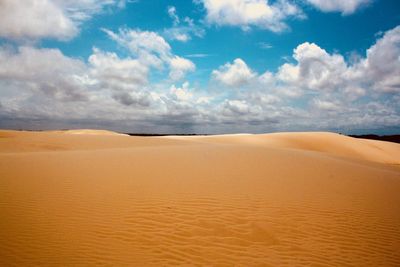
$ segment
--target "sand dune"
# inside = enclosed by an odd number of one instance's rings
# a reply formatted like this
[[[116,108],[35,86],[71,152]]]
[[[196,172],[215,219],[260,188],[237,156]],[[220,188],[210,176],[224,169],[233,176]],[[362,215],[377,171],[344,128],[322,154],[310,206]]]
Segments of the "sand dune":
[[[400,164],[400,146],[392,143],[365,139],[357,139],[338,134],[325,132],[304,132],[300,133],[280,133],[257,135],[246,134],[244,135],[226,135],[206,137],[191,137],[192,138],[199,138],[214,143],[241,144],[272,147],[277,148],[295,149],[299,150],[308,151],[320,152],[332,155],[365,160],[376,162],[392,164]],[[190,137],[184,137],[185,140]]]
[[[112,131],[104,130],[83,129],[82,129],[76,129],[72,130],[56,131],[53,132],[57,133],[72,134],[91,135],[123,135],[125,134],[117,133]]]
[[[238,135],[175,137],[134,137],[93,130],[74,131],[70,132],[28,132],[0,131],[0,266],[80,266],[101,265],[124,266],[394,266],[400,266],[400,144],[352,138],[330,133],[283,133],[259,135]]]

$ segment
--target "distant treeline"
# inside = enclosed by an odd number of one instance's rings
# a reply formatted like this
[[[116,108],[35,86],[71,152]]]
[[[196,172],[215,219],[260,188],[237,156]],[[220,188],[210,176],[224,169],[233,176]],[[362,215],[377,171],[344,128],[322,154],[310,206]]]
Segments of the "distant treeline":
[[[147,137],[156,136],[154,137],[161,136],[205,136],[209,134],[197,134],[193,133],[185,134],[161,134],[143,133],[124,133],[131,136],[140,136]]]
[[[359,138],[369,139],[376,140],[387,141],[391,142],[400,143],[400,135],[387,135],[383,136],[371,134],[366,134],[368,135],[349,135],[350,137]],[[185,134],[180,133],[176,134],[163,134],[143,133],[124,133],[131,136],[135,136],[150,137],[155,136],[153,137],[162,136],[206,136],[210,134],[197,134],[193,133]]]
[[[391,142],[400,143],[400,135],[387,135],[383,136],[371,134],[367,134],[369,135],[350,135],[351,137],[360,138],[376,140],[387,141]]]

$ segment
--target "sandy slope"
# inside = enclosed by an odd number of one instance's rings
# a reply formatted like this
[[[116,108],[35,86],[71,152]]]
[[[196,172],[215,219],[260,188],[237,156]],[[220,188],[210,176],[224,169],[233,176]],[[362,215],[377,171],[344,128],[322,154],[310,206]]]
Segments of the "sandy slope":
[[[85,130],[69,132],[24,132],[0,131],[0,266],[58,266],[112,265],[117,266],[163,266],[168,265],[235,266],[400,266],[400,145],[384,142],[356,139],[329,133],[286,133],[259,135],[239,135],[196,137],[136,137]]]

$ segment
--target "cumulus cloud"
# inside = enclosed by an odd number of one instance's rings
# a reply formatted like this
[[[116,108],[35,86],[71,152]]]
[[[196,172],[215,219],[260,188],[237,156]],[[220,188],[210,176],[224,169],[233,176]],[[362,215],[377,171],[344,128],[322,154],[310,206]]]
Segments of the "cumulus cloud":
[[[371,0],[306,0],[307,2],[320,10],[324,12],[340,12],[344,15],[348,15],[353,13],[357,11],[359,9],[371,3],[373,1]]]
[[[170,73],[169,75],[172,80],[179,80],[183,78],[186,74],[187,72],[191,72],[195,70],[195,64],[191,61],[187,59],[177,56],[175,56],[170,59]]]
[[[183,42],[186,42],[190,40],[191,38],[190,32],[190,28],[174,27],[173,28],[165,29],[164,31],[164,35],[165,35],[167,39],[172,40]]]
[[[358,96],[364,96],[366,91],[382,93],[393,93],[400,92],[400,63],[399,59],[400,51],[400,26],[388,31],[372,46],[366,51],[366,58],[360,58],[354,62],[346,62],[343,56],[335,53],[330,54],[315,44],[306,42],[298,46],[294,51],[293,58],[297,61],[296,65],[287,63],[281,66],[277,75],[280,80],[291,85],[295,85],[304,89],[321,90],[327,91],[340,90],[347,95]]]
[[[357,97],[365,95],[366,91],[382,93],[395,93],[400,91],[400,63],[399,59],[400,51],[400,26],[388,31],[372,46],[366,52],[366,57],[360,59],[355,62],[346,62],[343,56],[339,54],[330,54],[325,50],[313,43],[304,43],[298,46],[294,51],[293,57],[297,63],[286,63],[279,68],[276,78],[288,85],[299,87],[304,89],[328,91],[339,90],[347,96]]]
[[[19,39],[24,38],[40,38],[47,37],[61,39],[69,39],[77,34],[78,31],[77,27],[73,22],[56,3],[47,0],[39,1],[29,0],[31,1],[25,1],[3,0],[0,4],[0,36],[7,38]]]
[[[61,40],[66,40],[70,39],[78,34],[80,24],[84,21],[90,19],[93,15],[102,11],[105,6],[121,6],[125,1],[109,0],[99,0],[101,1],[89,0],[82,1],[74,0],[69,0],[65,1],[57,0],[27,0],[23,1],[5,0],[0,1],[0,37],[12,39],[30,39],[53,38]]]
[[[102,86],[135,89],[147,84],[147,79],[149,68],[136,59],[127,58],[121,59],[114,53],[108,52],[104,52],[94,47],[93,53],[88,60],[91,67],[91,74],[95,81],[96,82],[101,82]]]
[[[93,51],[86,61],[67,57],[59,49],[43,49],[32,47],[22,46],[17,49],[6,46],[0,48],[0,94],[2,98],[0,110],[3,118],[1,124],[7,117],[12,122],[12,118],[27,121],[31,118],[36,118],[41,121],[60,120],[66,122],[73,121],[77,123],[82,120],[99,121],[103,123],[118,123],[124,125],[129,121],[135,121],[135,125],[153,125],[159,123],[166,123],[168,119],[158,119],[171,117],[175,121],[179,120],[191,122],[198,112],[193,103],[184,103],[189,101],[188,83],[184,83],[182,88],[176,88],[172,92],[168,91],[168,81],[182,78],[187,72],[196,69],[191,61],[173,54],[169,45],[163,38],[154,32],[138,31],[131,32],[114,33],[108,30],[108,35],[129,51],[129,56],[121,57],[114,52],[103,51],[93,47]],[[162,69],[167,68],[165,75],[170,78],[164,83],[156,84],[149,84],[148,76],[153,69]]]
[[[247,65],[242,59],[238,58],[231,63],[227,63],[219,68],[218,70],[214,70],[212,73],[213,78],[217,81],[229,86],[236,87],[244,85],[251,81],[256,75]]]
[[[9,48],[2,47],[0,50],[0,81],[9,83],[9,87],[14,87],[22,91],[27,90],[55,99],[70,101],[78,101],[87,99],[87,94],[82,83],[82,78],[86,71],[85,64],[78,60],[64,56],[58,49],[38,49],[30,47],[21,47],[16,50]]]
[[[223,114],[228,115],[242,115],[247,114],[250,112],[250,108],[246,101],[244,100],[226,100],[224,103],[224,105]]]
[[[135,92],[131,93],[127,92],[115,92],[112,96],[116,101],[126,106],[134,106],[142,108],[148,108],[151,104],[151,99],[150,95],[143,92]]]
[[[128,50],[136,57],[142,62],[148,65],[157,67],[161,67],[164,61],[168,61],[171,53],[171,49],[170,45],[166,42],[164,38],[155,32],[149,31],[145,31],[130,29],[121,29],[116,33],[107,29],[103,29],[104,33],[105,31],[109,37],[115,41],[120,45]]]
[[[366,51],[366,56],[354,62],[347,62],[343,56],[337,53],[330,53],[316,44],[307,42],[298,45],[293,51],[293,55],[294,63],[286,63],[280,66],[277,72],[273,73],[268,71],[260,75],[250,69],[246,63],[241,59],[237,59],[232,63],[227,63],[212,72],[212,78],[228,86],[241,86],[246,84],[250,84],[254,87],[271,88],[279,88],[280,93],[287,95],[299,96],[303,95],[305,91],[315,91],[329,93],[339,92],[342,95],[353,100],[365,95],[367,91],[371,93],[400,93],[400,26],[397,27],[388,31],[372,46]]]
[[[346,61],[344,57],[337,53],[330,53],[316,44],[307,42],[299,45],[293,50],[293,57],[294,63],[286,63],[279,67],[276,72],[266,72],[259,74],[251,70],[244,61],[238,59],[231,63],[227,63],[212,72],[212,79],[217,80],[226,86],[242,86],[245,90],[233,92],[219,109],[224,118],[243,117],[243,121],[250,123],[272,120],[290,122],[300,128],[309,124],[314,120],[319,122],[318,127],[325,129],[333,125],[340,127],[364,127],[368,124],[372,127],[392,125],[400,122],[400,115],[398,110],[400,86],[400,26],[388,31],[367,50],[365,57],[361,57],[356,61]],[[370,108],[385,103],[386,107],[375,111]],[[304,108],[300,107],[299,103],[305,103]],[[289,117],[298,118],[294,121]],[[380,113],[385,109],[385,114]]]
[[[178,100],[185,101],[189,100],[193,97],[193,93],[190,92],[191,89],[189,87],[190,83],[186,81],[186,82],[183,83],[181,87],[177,87],[174,85],[171,86],[170,91],[174,98],[175,98]]]
[[[388,31],[370,48],[367,51],[366,59],[360,62],[355,69],[356,74],[353,76],[363,76],[364,72],[366,77],[359,77],[362,79],[366,78],[372,85],[376,91],[387,92],[400,92],[400,26],[398,26],[393,29]]]
[[[278,75],[279,79],[287,84],[308,89],[319,90],[333,90],[343,84],[342,77],[346,70],[347,66],[343,57],[343,56],[336,54],[330,54],[316,44],[307,42],[298,46],[294,51],[293,57],[297,62],[297,64],[286,63],[280,67]]]
[[[302,18],[304,15],[300,8],[296,5],[286,0],[279,0],[271,4],[264,0],[198,0],[198,2],[202,3],[206,11],[206,21],[210,24],[214,24],[220,26],[228,25],[229,26],[238,26],[245,30],[246,30],[253,26],[270,30],[274,32],[280,32],[288,28],[288,27],[285,21],[288,17],[295,17]]]
[[[115,124],[125,125],[129,122],[135,122],[135,127],[159,124],[169,125],[166,129],[170,129],[174,123],[169,122],[167,118],[177,121],[192,123],[198,111],[196,106],[190,101],[193,89],[189,89],[189,83],[184,83],[181,88],[173,88],[169,91],[164,87],[160,89],[154,88],[150,91],[147,77],[149,69],[138,60],[130,57],[122,58],[111,52],[105,52],[95,48],[87,63],[78,59],[69,58],[56,49],[41,49],[30,47],[21,47],[17,50],[1,47],[0,52],[0,94],[2,99],[0,109],[1,113],[0,124],[4,127],[6,118],[10,122],[23,120],[25,127],[29,127],[29,120],[36,119],[41,126],[46,128],[46,121],[62,121],[65,126],[70,122],[78,123],[85,122],[95,123],[99,122],[103,127]]]
[[[327,111],[336,111],[340,110],[340,106],[339,105],[327,100],[315,99],[312,102],[312,103],[317,109]]]
[[[118,33],[115,33],[109,30],[104,29],[108,36],[127,49],[143,64],[150,67],[162,68],[163,66],[167,65],[170,70],[169,77],[173,80],[181,80],[186,74],[186,73],[195,70],[195,64],[191,61],[182,57],[173,54],[170,46],[164,38],[157,33],[149,31],[144,31],[128,29],[120,29]]]

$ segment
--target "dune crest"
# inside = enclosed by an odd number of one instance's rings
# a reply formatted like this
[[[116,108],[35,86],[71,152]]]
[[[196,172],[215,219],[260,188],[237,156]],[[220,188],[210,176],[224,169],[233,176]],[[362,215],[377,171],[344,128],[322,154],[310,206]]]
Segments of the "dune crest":
[[[314,152],[320,152],[332,156],[337,156],[388,164],[400,165],[400,144],[388,142],[364,139],[360,139],[334,133],[326,132],[288,132],[284,133],[256,134],[234,134],[207,136],[184,136],[164,137],[190,141],[199,141],[217,144],[235,144],[250,145],[274,148],[279,149],[293,149]]]
[[[306,132],[304,133],[280,133],[262,136],[269,139],[278,146],[326,153],[328,154],[352,158],[367,160],[375,162],[391,164],[400,164],[400,145],[395,143],[385,142],[373,140],[359,139],[338,134],[325,132]]]
[[[72,130],[56,131],[54,132],[58,132],[67,134],[71,134],[88,135],[127,135],[107,130],[86,129],[74,129]]]

